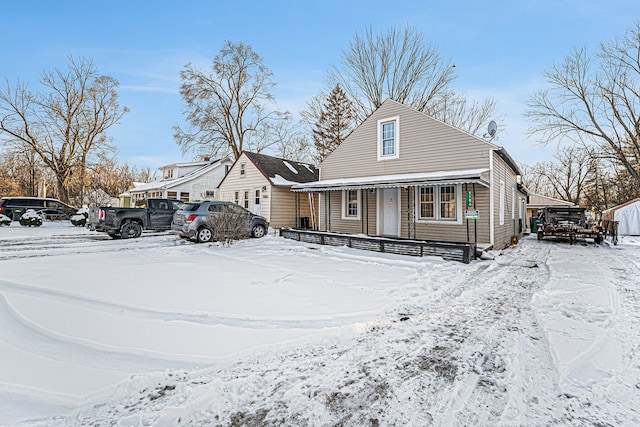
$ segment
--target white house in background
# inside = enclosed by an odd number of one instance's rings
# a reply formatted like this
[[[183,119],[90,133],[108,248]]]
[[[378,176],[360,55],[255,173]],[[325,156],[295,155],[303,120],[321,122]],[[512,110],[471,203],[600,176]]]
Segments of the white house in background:
[[[195,200],[216,199],[218,186],[229,170],[233,162],[228,157],[212,161],[207,158],[203,161],[175,163],[159,167],[162,174],[162,179],[153,182],[137,184],[129,191],[131,195],[131,203],[134,207],[136,203],[147,198],[165,198],[178,199],[186,202]]]

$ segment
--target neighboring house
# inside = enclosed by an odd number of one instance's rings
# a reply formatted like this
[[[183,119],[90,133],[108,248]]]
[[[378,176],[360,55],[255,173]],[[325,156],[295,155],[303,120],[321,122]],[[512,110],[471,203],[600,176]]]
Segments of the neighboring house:
[[[640,198],[636,198],[625,203],[604,211],[602,214],[602,220],[617,221],[618,223],[617,233],[620,235],[640,235]]]
[[[229,158],[210,161],[206,158],[200,162],[187,162],[170,164],[160,167],[162,174],[162,179],[149,183],[135,184],[135,187],[129,190],[132,206],[146,198],[165,198],[178,199],[186,202],[190,201],[210,199],[217,199],[217,187],[228,171],[232,163]]]
[[[300,193],[319,193],[319,231],[451,242],[472,242],[483,248],[491,247],[500,249],[513,243],[513,236],[524,233],[527,190],[519,184],[520,172],[515,162],[503,148],[447,124],[392,100],[386,100],[320,164],[320,181],[293,186],[293,191]]]
[[[531,218],[537,218],[540,212],[544,210],[544,208],[548,207],[567,206],[575,206],[574,203],[553,198],[536,194],[529,194],[529,200],[527,206],[527,211],[526,224],[529,228],[531,225]]]
[[[300,226],[305,227],[312,223],[317,214],[317,197],[312,195],[301,204],[295,194],[291,192],[292,185],[318,180],[318,170],[311,164],[296,162],[261,154],[243,151],[219,186],[219,199],[234,202],[266,218],[272,228],[293,227]]]

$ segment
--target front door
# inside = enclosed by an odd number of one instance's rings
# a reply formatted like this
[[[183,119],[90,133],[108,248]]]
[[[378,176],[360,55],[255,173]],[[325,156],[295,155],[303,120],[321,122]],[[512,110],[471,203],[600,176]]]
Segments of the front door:
[[[388,236],[399,236],[399,188],[386,188],[381,190],[380,196],[381,198],[381,208],[382,218],[380,222],[382,227],[381,233],[380,234]]]
[[[261,215],[261,189],[255,189],[254,194],[254,196],[253,213],[257,215]]]

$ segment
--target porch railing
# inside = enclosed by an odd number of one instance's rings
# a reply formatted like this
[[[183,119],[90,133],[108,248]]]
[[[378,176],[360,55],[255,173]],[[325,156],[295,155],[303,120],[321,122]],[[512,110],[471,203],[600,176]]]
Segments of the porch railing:
[[[413,256],[438,256],[444,259],[468,263],[475,258],[475,245],[471,243],[458,243],[407,239],[344,234],[306,230],[284,228],[279,230],[281,237],[304,242],[335,246],[345,246],[357,249]]]

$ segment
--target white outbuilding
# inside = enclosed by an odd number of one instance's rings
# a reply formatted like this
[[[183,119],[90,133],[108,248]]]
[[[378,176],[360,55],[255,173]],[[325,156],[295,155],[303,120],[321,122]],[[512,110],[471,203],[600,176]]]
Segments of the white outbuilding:
[[[604,211],[602,215],[602,220],[617,221],[618,223],[618,235],[640,235],[640,198],[636,198],[625,203]]]

